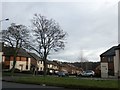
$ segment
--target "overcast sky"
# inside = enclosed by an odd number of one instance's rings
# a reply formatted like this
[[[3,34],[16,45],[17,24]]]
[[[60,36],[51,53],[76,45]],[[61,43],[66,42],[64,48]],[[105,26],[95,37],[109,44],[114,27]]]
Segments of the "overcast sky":
[[[60,52],[49,55],[50,60],[51,59],[56,59],[64,61],[74,62],[75,61],[79,61],[78,58],[81,54],[82,53],[85,58],[90,61],[100,61],[99,55],[111,47],[115,45],[118,45],[118,0],[98,0],[100,1],[93,0],[89,0],[91,1],[86,0],[86,3],[84,0],[80,0],[80,2],[2,2],[2,19],[7,18],[11,19],[10,20],[6,22],[2,22],[2,29],[6,29],[12,23],[22,24],[27,26],[31,26],[31,22],[30,21],[35,13],[41,14],[49,18],[50,19],[52,18],[58,22],[63,30],[68,33],[66,46],[65,49],[60,51]]]

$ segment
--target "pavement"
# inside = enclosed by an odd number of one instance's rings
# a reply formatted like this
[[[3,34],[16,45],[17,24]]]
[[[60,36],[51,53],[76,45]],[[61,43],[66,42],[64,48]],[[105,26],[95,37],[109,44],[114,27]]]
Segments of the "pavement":
[[[17,76],[4,76],[3,78],[2,76],[2,81],[13,82],[14,82],[14,81],[16,77]]]
[[[11,82],[7,82],[3,81],[2,84],[2,88],[57,88],[55,89],[60,88],[62,89],[62,87],[58,87],[48,86],[38,85],[28,84],[24,84]]]
[[[26,89],[31,90],[37,90],[35,89],[42,90],[46,90],[44,89],[50,90],[48,89],[53,90],[77,90],[75,89],[67,89],[63,87],[49,86],[47,86],[44,84],[41,85],[29,84],[15,83],[14,80],[16,77],[15,75],[14,77],[8,76],[4,76],[2,79],[2,90],[12,90],[13,89],[17,90],[21,89],[19,90],[23,89],[28,90]],[[1,81],[1,80],[0,79],[0,81]]]
[[[15,83],[14,81],[17,76],[12,77],[12,76],[5,76],[2,78],[2,86],[9,87],[10,86],[11,89],[11,85],[6,86],[6,84],[5,83],[11,84],[10,83]],[[22,85],[24,86],[24,85],[29,85],[29,84],[21,84]],[[31,87],[31,85],[33,85],[33,87],[35,86],[33,84],[30,84],[30,87]],[[43,84],[41,86],[43,86],[43,87],[47,85]],[[17,85],[18,83],[16,83]],[[56,88],[55,86],[54,88]],[[20,84],[20,83],[19,83]],[[37,85],[38,86],[38,85]],[[39,86],[40,86],[40,85]],[[21,87],[20,87],[21,88]]]

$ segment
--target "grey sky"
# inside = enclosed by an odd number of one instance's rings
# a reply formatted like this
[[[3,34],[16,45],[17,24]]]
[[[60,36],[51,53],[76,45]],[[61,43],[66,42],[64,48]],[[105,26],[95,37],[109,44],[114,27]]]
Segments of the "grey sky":
[[[82,2],[82,0],[81,1],[81,2],[35,2],[6,2],[2,3],[2,19],[7,18],[11,19],[7,22],[3,22],[2,28],[5,29],[11,24],[9,23],[25,24],[23,25],[29,26],[31,25],[30,21],[35,13],[39,13],[49,18],[52,18],[58,22],[63,30],[67,32],[68,34],[66,46],[64,51],[59,51],[61,52],[51,54],[49,57],[51,59],[56,59],[64,61],[68,61],[72,62],[74,61],[78,61],[78,58],[82,50],[82,52],[84,57],[85,57],[90,61],[99,61],[99,55],[112,46],[118,44],[118,5],[117,1],[115,2],[110,1],[102,2],[103,1],[95,2]]]

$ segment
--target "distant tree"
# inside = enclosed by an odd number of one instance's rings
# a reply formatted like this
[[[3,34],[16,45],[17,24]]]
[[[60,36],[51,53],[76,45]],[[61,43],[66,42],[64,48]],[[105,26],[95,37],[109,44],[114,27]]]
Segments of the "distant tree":
[[[35,14],[32,20],[33,27],[32,31],[33,29],[33,37],[34,35],[33,39],[32,44],[30,47],[31,50],[33,50],[39,54],[39,56],[43,59],[44,65],[44,76],[46,76],[47,72],[47,58],[50,53],[51,52],[55,51],[56,52],[60,50],[60,49],[64,49],[65,45],[65,38],[67,33],[63,31],[60,27],[58,23],[54,22],[56,21],[52,19],[47,19],[46,17],[39,14]]]
[[[11,74],[13,75],[15,68],[16,61],[16,57],[18,53],[20,48],[24,48],[26,44],[27,43],[28,43],[29,36],[29,32],[26,26],[19,24],[21,25],[18,25],[14,23],[12,23],[10,27],[9,26],[7,30],[2,30],[2,42],[4,42],[8,47],[12,47],[14,49],[13,54],[14,52],[13,58],[14,58],[13,62],[13,66],[11,70]]]
[[[88,68],[88,62],[89,62],[85,56],[84,55],[83,50],[81,50],[80,53],[79,57],[78,55],[78,60],[80,63],[80,67],[85,70],[89,69]]]

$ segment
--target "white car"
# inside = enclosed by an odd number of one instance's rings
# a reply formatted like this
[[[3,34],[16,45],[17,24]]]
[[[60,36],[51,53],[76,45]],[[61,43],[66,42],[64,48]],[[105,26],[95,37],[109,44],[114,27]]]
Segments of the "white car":
[[[80,75],[84,77],[91,77],[95,76],[95,72],[91,70],[85,70],[87,71],[83,71]]]

